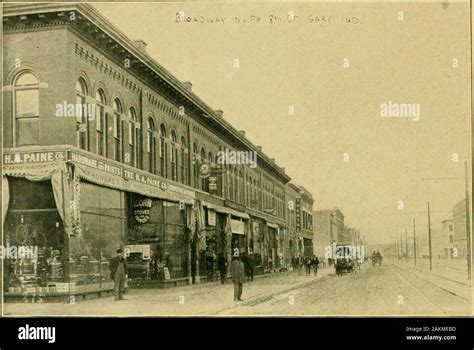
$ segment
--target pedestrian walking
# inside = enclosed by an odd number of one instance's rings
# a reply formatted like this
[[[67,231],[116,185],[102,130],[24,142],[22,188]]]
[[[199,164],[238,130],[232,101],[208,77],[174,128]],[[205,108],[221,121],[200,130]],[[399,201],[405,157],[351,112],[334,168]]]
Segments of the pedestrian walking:
[[[221,282],[223,285],[225,282],[225,281],[227,273],[228,262],[223,253],[220,253],[217,260],[217,263],[219,271]]]
[[[234,301],[242,301],[241,296],[242,296],[245,271],[244,270],[244,265],[241,260],[239,256],[235,256],[232,261],[230,267],[232,280],[234,284]]]
[[[311,273],[311,259],[310,257],[306,257],[304,261],[306,272],[307,275],[310,275]]]
[[[122,249],[116,249],[117,256],[111,259],[110,263],[111,277],[114,281],[114,301],[123,300],[127,300],[123,296],[125,289],[125,283],[128,276],[126,261],[123,253]]]
[[[298,271],[298,275],[301,275],[301,271],[304,264],[304,262],[303,258],[299,255],[298,254],[297,261]]]
[[[246,273],[248,281],[253,281],[254,275],[255,259],[252,252],[247,257],[247,265],[245,266],[246,270]]]
[[[317,275],[318,269],[320,262],[317,256],[315,254],[313,257],[313,267],[315,275],[316,277]]]

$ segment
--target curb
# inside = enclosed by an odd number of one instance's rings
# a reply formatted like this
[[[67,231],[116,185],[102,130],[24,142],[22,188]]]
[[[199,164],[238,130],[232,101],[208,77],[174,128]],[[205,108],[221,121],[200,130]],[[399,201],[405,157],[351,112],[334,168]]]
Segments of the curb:
[[[229,307],[223,308],[218,310],[214,310],[210,312],[203,313],[203,315],[216,315],[222,312],[232,310],[241,306],[249,306],[256,302],[260,302],[271,299],[276,295],[283,294],[295,289],[302,288],[310,285],[322,279],[335,274],[336,273],[332,272],[326,275],[322,276],[318,276],[308,281],[300,282],[279,290],[264,295],[260,294],[250,298],[242,302]]]

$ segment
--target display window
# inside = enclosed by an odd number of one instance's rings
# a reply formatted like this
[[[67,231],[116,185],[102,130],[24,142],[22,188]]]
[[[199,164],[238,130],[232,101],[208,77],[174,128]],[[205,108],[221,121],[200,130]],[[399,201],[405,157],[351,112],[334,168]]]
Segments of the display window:
[[[200,257],[200,276],[207,276],[207,281],[216,281],[218,278],[218,270],[217,259],[220,254],[226,256],[226,242],[225,221],[227,215],[215,212],[211,213],[212,217],[211,221],[209,218],[209,210],[206,210],[206,250],[201,252]]]
[[[56,283],[66,283],[66,264],[63,226],[55,204],[51,182],[47,181],[32,182],[24,178],[8,178],[11,197],[8,213],[4,225],[3,245],[4,271],[3,277],[5,291],[12,293],[22,293],[27,291],[33,294],[56,290]]]
[[[130,257],[129,274],[131,278],[154,279],[158,280],[188,277],[188,234],[186,228],[186,209],[180,206],[178,202],[171,202],[158,199],[153,199],[135,194],[130,194],[130,202],[131,208],[127,244],[133,251]],[[149,252],[149,258],[143,251]]]
[[[88,183],[82,181],[81,186],[80,202],[81,222],[82,230],[69,238],[69,245],[70,281],[76,283],[76,289],[80,289],[82,285],[88,285],[98,289],[110,286],[112,282],[110,275],[109,262],[116,254],[116,249],[124,247],[124,233],[127,226],[127,212],[125,196],[124,192]]]

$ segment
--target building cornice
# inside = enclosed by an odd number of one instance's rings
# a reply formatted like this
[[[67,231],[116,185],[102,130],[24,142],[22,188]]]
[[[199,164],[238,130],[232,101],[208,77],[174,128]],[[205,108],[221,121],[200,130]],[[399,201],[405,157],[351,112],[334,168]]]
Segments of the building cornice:
[[[203,124],[212,124],[220,130],[225,132],[235,144],[257,153],[259,162],[263,162],[266,168],[284,184],[292,179],[272,160],[221,116],[188,88],[184,83],[180,81],[149,55],[138,47],[134,41],[130,39],[111,23],[92,6],[86,3],[38,3],[36,4],[4,4],[3,15],[6,29],[14,18],[19,18],[20,24],[16,29],[23,29],[34,24],[39,27],[41,22],[43,26],[54,25],[63,25],[68,24],[79,30],[88,31],[89,35],[99,37],[110,46],[116,55],[130,56],[132,65],[136,64],[138,70],[144,69],[149,71],[149,79],[143,78],[139,80],[150,86],[154,80],[165,86],[166,91],[174,97],[187,102],[198,110]],[[73,11],[75,20],[69,19]],[[51,15],[57,13],[52,22],[53,16],[45,16],[45,14]]]

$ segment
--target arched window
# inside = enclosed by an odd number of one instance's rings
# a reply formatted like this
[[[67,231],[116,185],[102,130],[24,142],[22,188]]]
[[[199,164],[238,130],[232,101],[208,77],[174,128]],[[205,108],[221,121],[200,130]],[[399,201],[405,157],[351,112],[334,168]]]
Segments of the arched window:
[[[233,170],[231,165],[227,164],[228,168],[227,170],[229,187],[229,197],[232,201],[234,198],[234,179]]]
[[[166,137],[167,137],[165,125],[161,123],[160,128],[160,175],[163,177],[167,177],[167,148]]]
[[[206,161],[206,153],[204,149],[205,148],[201,148],[200,156],[201,160],[201,164],[204,164]],[[207,178],[202,178],[201,181],[201,189],[205,191],[207,191]]]
[[[222,192],[223,186],[223,178],[222,174],[220,170],[222,167],[223,166],[219,164],[219,152],[217,152],[215,156],[215,157],[214,161],[216,165],[216,169],[218,169],[217,174],[215,175],[217,178],[217,193],[219,196],[223,196],[223,190]]]
[[[149,172],[155,174],[156,174],[156,166],[155,147],[156,143],[155,138],[155,125],[153,119],[149,116],[147,123],[147,150],[148,156]]]
[[[82,149],[87,150],[89,149],[89,144],[88,140],[89,136],[88,127],[88,117],[87,112],[88,110],[86,106],[87,86],[83,78],[81,78],[76,81],[76,109],[77,113],[76,117],[77,123],[77,146]]]
[[[106,127],[106,121],[105,108],[106,100],[105,95],[102,89],[98,89],[95,96],[96,104],[96,127],[97,141],[96,139],[97,145],[97,154],[104,156],[106,156],[106,144],[107,138]]]
[[[200,183],[199,180],[199,161],[198,148],[196,144],[194,142],[193,144],[193,164],[194,182],[194,186],[195,188],[199,188]]]
[[[180,164],[181,168],[181,182],[184,184],[188,184],[187,178],[186,149],[187,149],[185,137],[183,135],[181,138],[181,160]]]
[[[239,200],[239,181],[237,168],[234,168],[234,201],[238,202]]]
[[[243,204],[244,204],[245,198],[244,198],[245,196],[244,179],[242,170],[239,170],[239,187],[240,185],[239,192],[239,202]]]
[[[128,116],[129,120],[128,127],[128,137],[130,153],[129,154],[129,163],[133,166],[137,166],[138,156],[137,154],[139,146],[137,144],[138,139],[139,135],[138,133],[139,129],[137,127],[138,122],[136,113],[133,107],[128,110]],[[124,160],[127,161],[127,159]]]
[[[171,141],[172,143],[170,147],[171,147],[171,172],[172,180],[174,181],[178,181],[178,146],[176,133],[173,129],[171,132]]]
[[[14,146],[39,145],[40,143],[39,124],[39,82],[35,75],[29,72],[21,72],[14,81],[14,104],[15,108],[14,113],[15,122],[14,123]]]
[[[122,142],[123,134],[123,128],[122,123],[121,116],[123,112],[122,105],[119,99],[115,99],[113,102],[114,118],[113,125],[114,147],[114,159],[117,161],[122,161],[122,154],[123,146]]]

